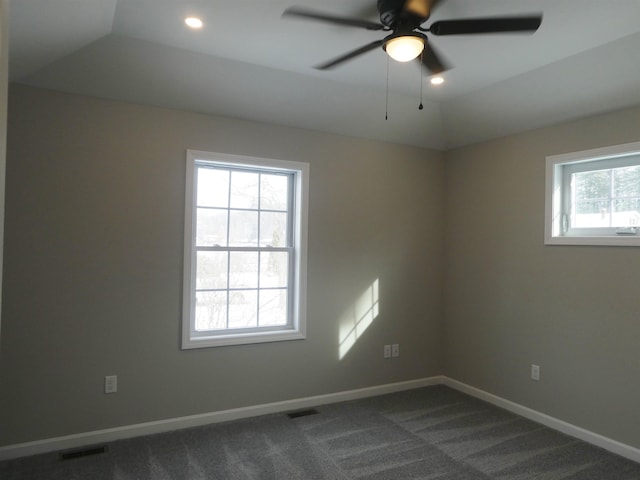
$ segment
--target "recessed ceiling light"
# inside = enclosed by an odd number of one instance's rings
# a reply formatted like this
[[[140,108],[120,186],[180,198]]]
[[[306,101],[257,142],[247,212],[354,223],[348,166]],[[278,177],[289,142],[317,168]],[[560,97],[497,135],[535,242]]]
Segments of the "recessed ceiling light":
[[[435,76],[430,79],[430,83],[433,85],[440,85],[444,83],[444,78],[440,76]]]
[[[202,20],[196,17],[188,17],[184,20],[186,25],[193,29],[199,29],[203,27],[203,23]]]

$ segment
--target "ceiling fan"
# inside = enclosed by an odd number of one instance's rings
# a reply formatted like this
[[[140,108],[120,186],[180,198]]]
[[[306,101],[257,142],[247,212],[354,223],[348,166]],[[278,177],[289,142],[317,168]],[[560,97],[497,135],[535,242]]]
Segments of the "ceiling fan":
[[[541,24],[542,14],[535,15],[508,17],[499,17],[436,21],[427,28],[421,26],[430,18],[432,10],[444,0],[378,0],[377,5],[381,24],[366,20],[327,14],[303,7],[290,7],[284,11],[283,16],[299,17],[338,25],[361,28],[392,33],[382,38],[314,67],[321,70],[330,69],[381,46],[392,59],[402,62],[406,62],[416,59],[432,74],[439,74],[451,68],[446,64],[442,58],[429,43],[425,33],[438,36],[443,35],[495,33],[510,32],[535,32]]]

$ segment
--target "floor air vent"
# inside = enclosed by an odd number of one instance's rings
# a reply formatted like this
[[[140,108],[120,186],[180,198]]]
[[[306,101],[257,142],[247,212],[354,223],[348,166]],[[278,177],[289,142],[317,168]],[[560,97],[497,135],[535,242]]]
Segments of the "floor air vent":
[[[318,414],[319,413],[317,410],[313,409],[306,409],[308,410],[304,410],[288,413],[287,412],[287,416],[292,419],[293,419],[306,416]]]
[[[59,461],[65,461],[75,459],[83,457],[96,455],[103,454],[107,451],[107,446],[98,446],[96,447],[91,447],[70,451],[65,452],[59,454]]]

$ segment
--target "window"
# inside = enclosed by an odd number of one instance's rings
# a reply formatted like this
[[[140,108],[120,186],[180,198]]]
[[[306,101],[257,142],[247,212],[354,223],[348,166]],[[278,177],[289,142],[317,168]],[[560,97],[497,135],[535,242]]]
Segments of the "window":
[[[306,239],[308,172],[308,164],[277,160],[226,155],[188,150],[187,154],[185,218],[185,240],[182,347],[191,348],[299,339],[305,337]]]
[[[611,147],[547,157],[546,171],[546,199],[545,244],[640,246],[640,142]]]

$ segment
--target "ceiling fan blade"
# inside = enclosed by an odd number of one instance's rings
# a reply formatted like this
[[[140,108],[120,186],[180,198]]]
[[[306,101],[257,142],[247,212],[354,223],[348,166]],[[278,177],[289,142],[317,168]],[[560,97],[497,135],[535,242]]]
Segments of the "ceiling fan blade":
[[[428,42],[425,41],[424,45],[424,49],[421,55],[416,60],[433,75],[439,74],[451,68]]]
[[[542,15],[517,17],[468,19],[456,20],[449,20],[437,21],[430,26],[429,31],[434,35],[475,34],[510,32],[535,32],[541,24],[542,20]]]
[[[320,70],[324,70],[332,68],[340,64],[374,49],[381,47],[385,42],[384,38],[370,43],[327,62],[313,67]]]
[[[356,10],[354,10],[354,17],[359,18],[379,18],[379,11],[375,3],[368,3],[362,6]]]
[[[381,30],[385,28],[383,25],[370,21],[353,18],[336,16],[319,12],[301,7],[290,7],[283,12],[283,16],[293,16],[308,19],[316,20],[337,25],[358,27],[370,30]]]
[[[429,18],[433,9],[443,0],[406,0],[404,5],[403,10],[410,12],[422,18],[427,19]]]

